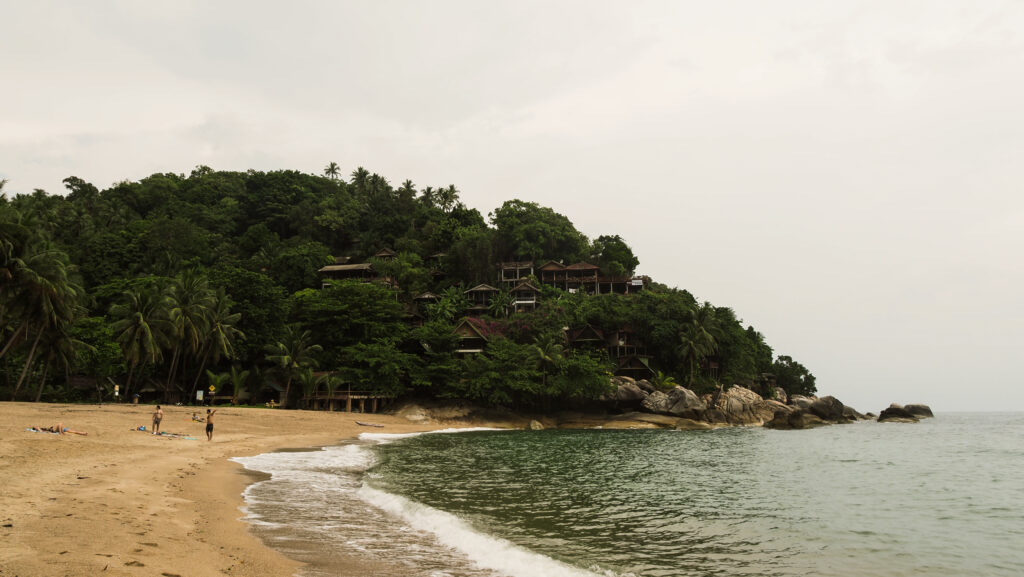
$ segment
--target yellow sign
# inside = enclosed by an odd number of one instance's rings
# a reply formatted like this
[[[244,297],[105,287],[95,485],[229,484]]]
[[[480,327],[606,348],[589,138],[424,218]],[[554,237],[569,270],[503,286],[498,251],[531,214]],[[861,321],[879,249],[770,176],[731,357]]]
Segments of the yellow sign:
[[[209,390],[211,393],[215,391],[215,386],[211,385],[209,388]]]

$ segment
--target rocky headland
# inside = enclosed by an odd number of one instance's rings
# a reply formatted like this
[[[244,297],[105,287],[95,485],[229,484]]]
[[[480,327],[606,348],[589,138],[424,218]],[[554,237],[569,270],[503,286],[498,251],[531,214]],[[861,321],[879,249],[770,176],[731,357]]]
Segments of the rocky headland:
[[[789,396],[780,388],[773,388],[768,399],[748,388],[737,386],[701,395],[680,386],[660,390],[647,380],[637,380],[627,377],[613,377],[614,390],[595,404],[575,410],[540,415],[519,414],[499,409],[483,409],[469,404],[428,402],[407,404],[398,411],[399,415],[418,422],[473,421],[502,422],[511,426],[535,430],[550,428],[664,428],[682,430],[704,430],[733,426],[761,426],[780,430],[802,429],[874,419],[876,415],[861,413],[832,396],[816,397],[795,395]],[[929,407],[919,404],[902,406],[893,404],[877,417],[878,422],[914,422],[933,415]]]

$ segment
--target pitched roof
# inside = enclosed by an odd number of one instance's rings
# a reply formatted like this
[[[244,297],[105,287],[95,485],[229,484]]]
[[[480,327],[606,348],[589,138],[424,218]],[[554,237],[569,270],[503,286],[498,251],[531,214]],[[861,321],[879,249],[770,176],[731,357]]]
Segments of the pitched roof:
[[[516,285],[512,290],[511,288],[512,292],[517,291],[525,290],[529,290],[534,292],[538,292],[541,290],[528,281],[524,281]]]
[[[550,260],[545,263],[538,268],[541,270],[562,270],[567,267],[563,264],[554,260]]]
[[[500,290],[492,286],[483,283],[465,291],[465,293],[474,292],[500,292]]]
[[[388,248],[383,248],[377,252],[374,256],[378,258],[385,257],[396,257],[397,253],[392,250]]]
[[[368,270],[372,270],[372,263],[359,263],[357,264],[342,264],[328,265],[321,268],[318,272],[340,272],[349,271]]]
[[[564,267],[570,270],[596,270],[600,268],[600,267],[591,264],[583,261]]]
[[[439,300],[440,296],[434,293],[427,291],[416,296],[413,300]]]

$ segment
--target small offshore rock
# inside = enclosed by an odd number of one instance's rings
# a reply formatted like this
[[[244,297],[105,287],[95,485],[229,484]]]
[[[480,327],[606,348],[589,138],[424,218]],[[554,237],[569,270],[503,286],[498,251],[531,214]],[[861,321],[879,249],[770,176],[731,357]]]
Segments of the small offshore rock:
[[[929,406],[922,404],[910,404],[905,406],[902,408],[919,418],[931,418],[935,416]]]
[[[920,419],[904,407],[894,403],[880,413],[877,419],[878,422],[894,422],[917,423]]]
[[[543,424],[536,420],[531,420],[526,428],[529,430],[544,430],[545,428]]]

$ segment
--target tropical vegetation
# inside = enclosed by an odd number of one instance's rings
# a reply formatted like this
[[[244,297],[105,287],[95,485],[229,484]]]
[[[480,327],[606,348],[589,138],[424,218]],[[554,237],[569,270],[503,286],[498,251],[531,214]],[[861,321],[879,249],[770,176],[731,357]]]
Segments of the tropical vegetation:
[[[103,190],[75,176],[66,178],[64,193],[5,194],[0,180],[0,398],[39,401],[129,400],[194,402],[199,390],[221,402],[280,400],[290,406],[347,387],[388,395],[470,400],[485,404],[546,409],[589,402],[608,392],[614,362],[605,349],[569,346],[568,329],[585,326],[610,333],[627,326],[646,345],[653,382],[666,388],[679,384],[701,391],[738,383],[755,386],[769,373],[790,393],[814,393],[814,375],[789,356],[775,357],[762,335],[729,309],[696,300],[688,291],[652,282],[638,294],[586,295],[543,286],[536,310],[514,313],[508,287],[501,287],[498,264],[503,261],[589,261],[609,276],[635,275],[640,260],[618,234],[585,237],[566,216],[532,202],[509,200],[485,216],[464,204],[455,185],[418,187],[408,180],[398,186],[360,167],[343,179],[339,165],[331,161],[320,175],[289,171],[216,171],[201,165],[189,174],[155,174],[137,181],[121,181]],[[482,282],[502,288],[475,325],[488,341],[482,354],[461,355],[455,330],[467,307],[465,291]],[[387,283],[347,281],[323,286],[319,269],[336,261],[369,262]],[[420,306],[414,298],[428,290],[438,298]],[[395,258],[373,258],[383,247],[394,250]]]

